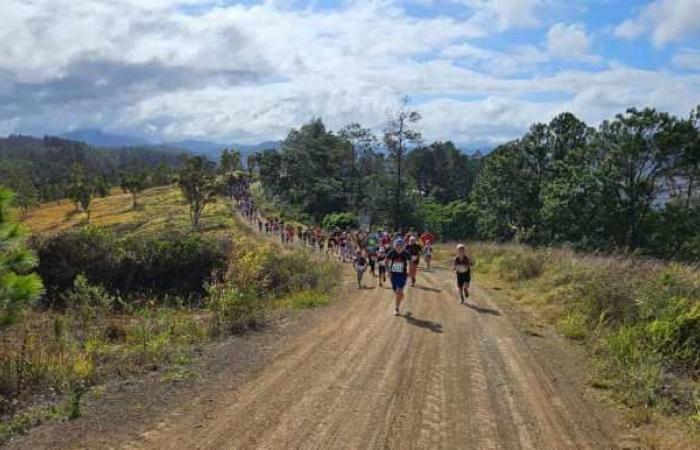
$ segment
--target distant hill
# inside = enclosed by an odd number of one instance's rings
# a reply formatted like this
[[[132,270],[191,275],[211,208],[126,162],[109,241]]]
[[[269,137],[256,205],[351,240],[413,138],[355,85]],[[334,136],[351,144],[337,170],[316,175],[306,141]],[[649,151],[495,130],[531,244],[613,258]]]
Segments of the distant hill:
[[[56,199],[64,196],[71,168],[75,162],[79,162],[90,176],[103,180],[107,183],[113,185],[118,182],[120,172],[140,171],[146,169],[153,169],[162,165],[172,170],[180,166],[182,150],[160,148],[155,146],[135,146],[115,148],[97,148],[83,142],[54,137],[37,138],[28,136],[13,135],[0,139],[0,182],[17,190],[21,183],[29,182],[37,191],[39,198],[43,201]]]
[[[134,136],[108,133],[98,129],[82,129],[62,134],[61,138],[83,142],[92,146],[100,148],[147,147],[163,151],[180,152],[184,150],[190,153],[205,155],[211,160],[218,161],[222,150],[229,148],[236,149],[242,153],[244,161],[248,154],[267,149],[279,149],[281,141],[266,141],[254,144],[248,144],[230,143],[226,144],[212,141],[194,139],[156,143]]]
[[[82,129],[62,134],[60,137],[67,140],[78,141],[86,143],[95,147],[107,148],[126,147],[141,146],[150,144],[147,140],[133,136],[107,133],[98,129]]]

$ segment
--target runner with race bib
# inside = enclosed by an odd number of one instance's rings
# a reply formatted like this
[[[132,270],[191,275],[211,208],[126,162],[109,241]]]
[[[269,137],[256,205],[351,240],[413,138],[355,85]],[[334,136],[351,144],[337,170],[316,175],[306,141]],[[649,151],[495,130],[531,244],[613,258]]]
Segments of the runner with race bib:
[[[405,250],[405,245],[403,240],[401,238],[394,240],[394,247],[386,254],[386,263],[390,278],[392,288],[395,294],[395,306],[394,315],[399,317],[401,303],[404,297],[404,290],[407,279],[407,266],[411,259],[411,255]]]

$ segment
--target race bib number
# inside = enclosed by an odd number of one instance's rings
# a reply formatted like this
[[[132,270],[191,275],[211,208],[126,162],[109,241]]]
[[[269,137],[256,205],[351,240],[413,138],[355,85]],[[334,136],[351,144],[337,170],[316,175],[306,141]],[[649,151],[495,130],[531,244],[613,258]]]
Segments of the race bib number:
[[[404,271],[404,263],[402,262],[393,262],[391,267],[391,271],[395,273],[403,273]]]
[[[420,258],[416,255],[414,255],[413,257],[412,255],[412,260],[413,262],[417,262],[419,259]]]
[[[459,273],[467,273],[469,270],[468,266],[464,265],[460,265],[456,266],[456,271]]]

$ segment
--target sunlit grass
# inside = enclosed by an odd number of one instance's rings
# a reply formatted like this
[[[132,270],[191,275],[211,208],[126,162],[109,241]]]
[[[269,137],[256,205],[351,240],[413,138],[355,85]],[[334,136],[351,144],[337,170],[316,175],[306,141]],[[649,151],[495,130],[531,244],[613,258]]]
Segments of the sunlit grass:
[[[133,208],[131,195],[115,189],[110,196],[103,198],[93,198],[91,205],[90,224],[100,226],[123,226],[135,231],[150,231],[168,228],[184,228],[190,226],[189,207],[176,184],[149,189],[139,195],[137,208]],[[84,212],[76,211],[75,205],[65,199],[60,201],[44,204],[25,215],[23,222],[35,233],[62,231],[87,224],[87,216]],[[217,201],[207,206],[202,219],[201,228],[204,232],[222,230],[236,226],[236,220],[230,212],[228,202],[225,198],[219,198]]]

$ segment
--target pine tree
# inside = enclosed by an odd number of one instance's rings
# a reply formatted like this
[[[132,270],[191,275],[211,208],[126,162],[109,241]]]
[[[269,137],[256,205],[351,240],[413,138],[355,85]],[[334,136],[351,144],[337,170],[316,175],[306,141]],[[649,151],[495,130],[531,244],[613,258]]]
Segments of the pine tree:
[[[12,323],[23,310],[43,293],[43,285],[37,274],[30,272],[38,264],[35,255],[26,248],[25,242],[26,234],[15,221],[10,209],[10,205],[14,196],[12,192],[0,186],[0,327]]]

